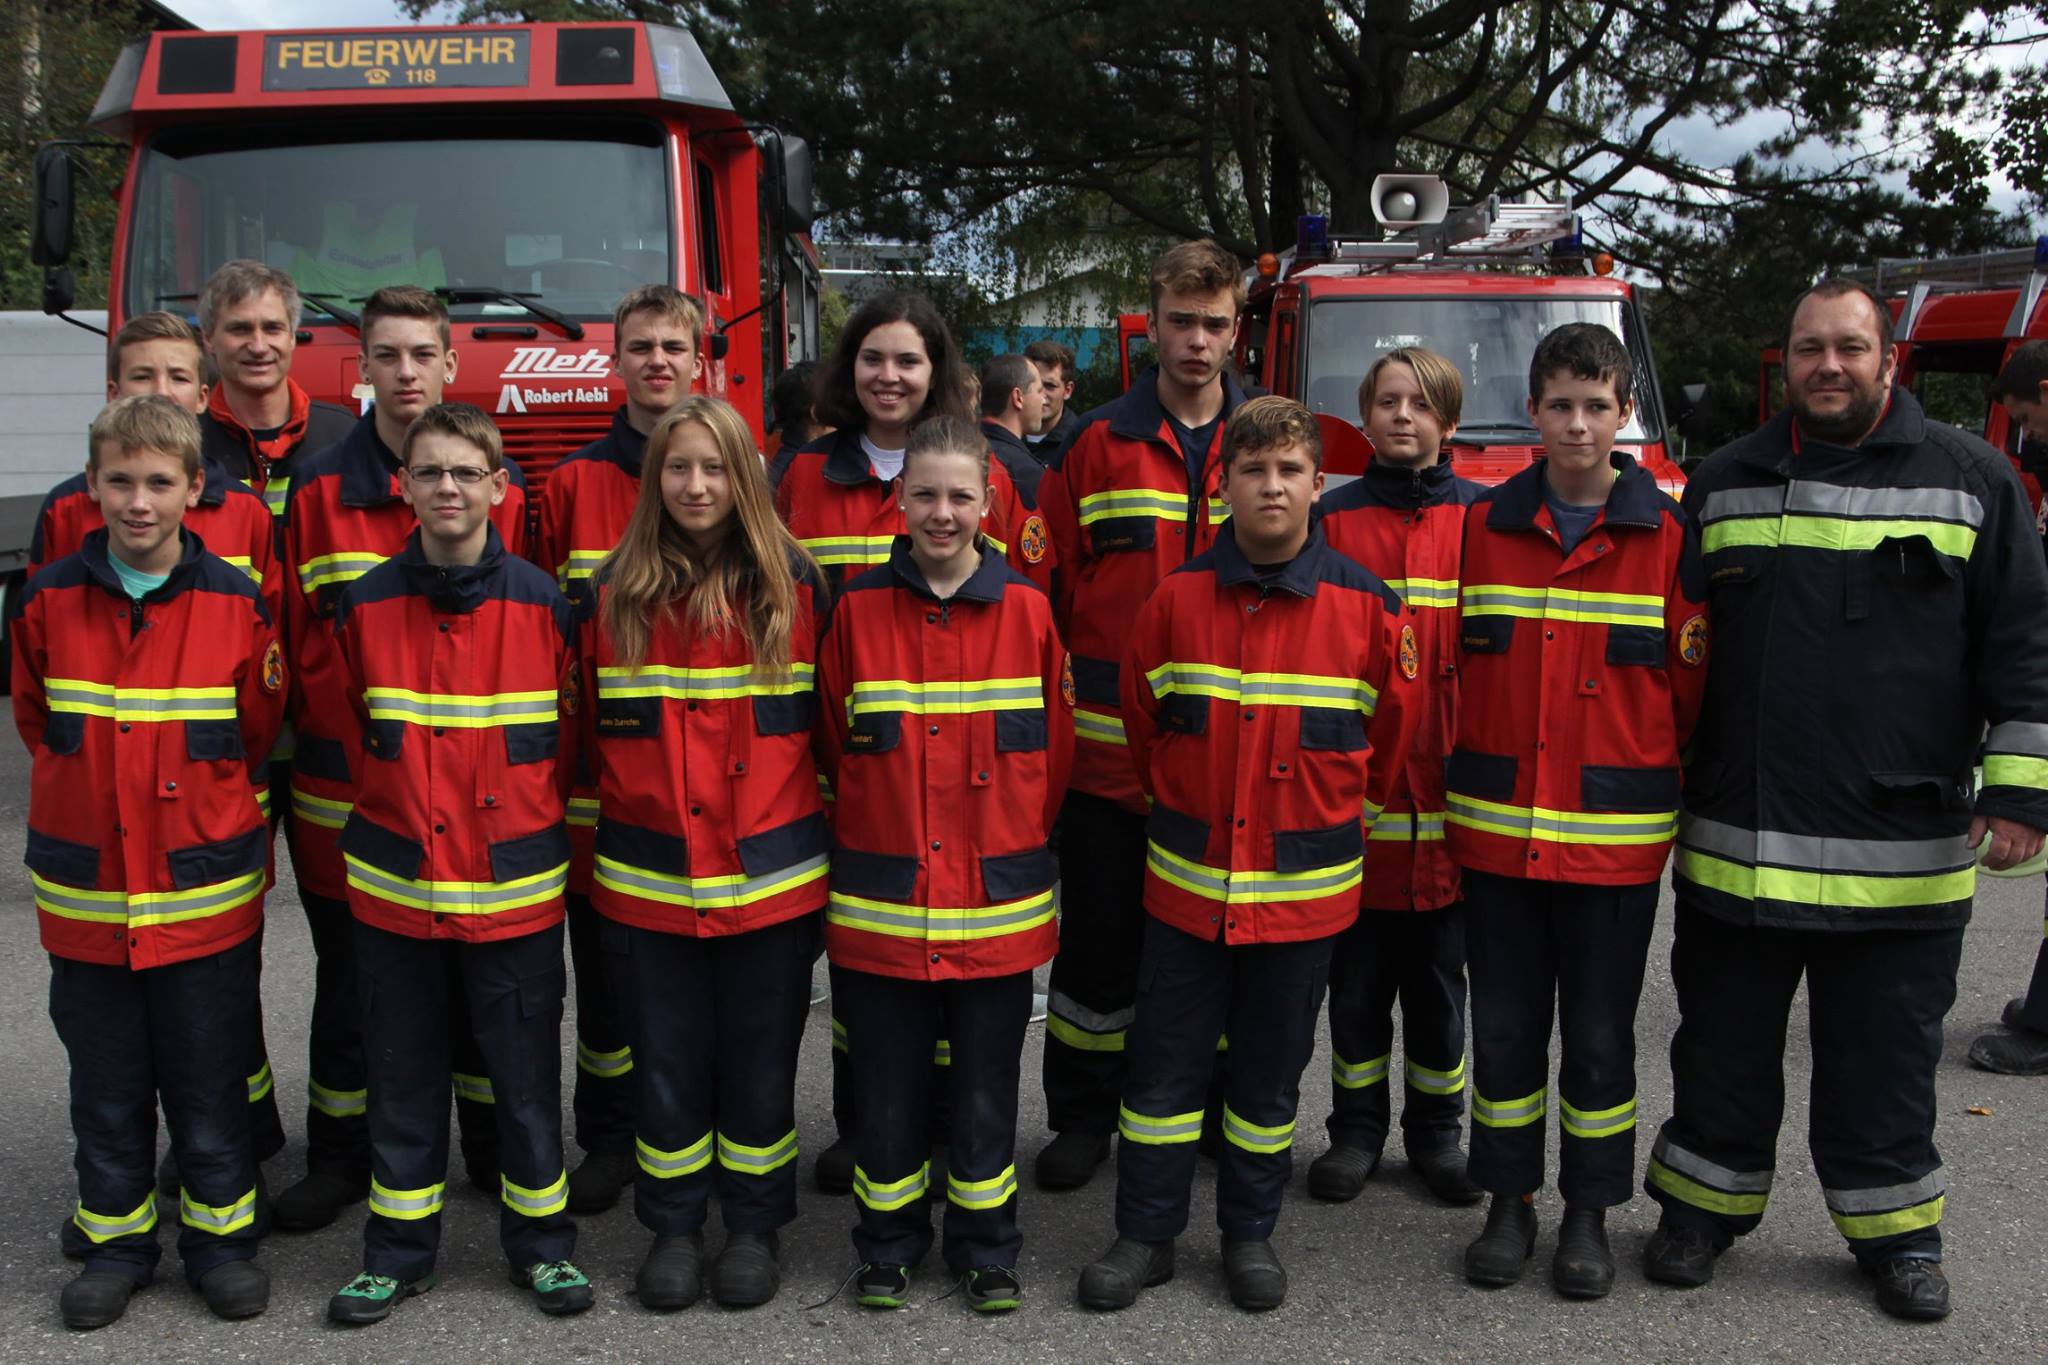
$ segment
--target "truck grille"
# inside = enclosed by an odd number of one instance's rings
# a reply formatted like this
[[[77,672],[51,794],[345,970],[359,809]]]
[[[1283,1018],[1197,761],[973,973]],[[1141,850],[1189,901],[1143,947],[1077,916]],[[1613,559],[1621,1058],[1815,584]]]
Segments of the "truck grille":
[[[517,462],[525,476],[529,507],[537,508],[539,495],[555,465],[566,455],[604,436],[610,429],[612,412],[541,415],[500,414],[494,419],[503,439],[505,456]]]

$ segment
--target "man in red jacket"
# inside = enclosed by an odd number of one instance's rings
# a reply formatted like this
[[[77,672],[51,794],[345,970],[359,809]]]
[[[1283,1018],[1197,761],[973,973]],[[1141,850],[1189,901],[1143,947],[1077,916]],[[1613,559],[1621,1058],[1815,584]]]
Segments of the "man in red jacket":
[[[1061,945],[1051,972],[1043,1076],[1054,1139],[1038,1156],[1035,1176],[1042,1189],[1083,1186],[1108,1154],[1122,1081],[1144,920],[1145,808],[1122,718],[1119,676],[1137,609],[1161,578],[1208,549],[1224,516],[1216,435],[1245,398],[1226,368],[1244,296],[1237,260],[1206,239],[1173,247],[1152,264],[1149,332],[1161,361],[1117,401],[1091,413],[1049,466],[1039,500],[1054,545],[1056,613],[1072,657],[1076,697],[1074,771],[1061,823],[1062,903]]]
[[[167,397],[118,399],[93,423],[87,476],[108,524],[32,580],[14,624],[13,700],[17,725],[33,756],[26,854],[43,944],[51,959],[50,1013],[71,1062],[71,1106],[80,1189],[74,1222],[90,1244],[59,1305],[67,1326],[87,1330],[118,1320],[134,1290],[151,1282],[159,1256],[152,1171],[160,1097],[181,1176],[179,1247],[187,1279],[222,1318],[250,1317],[268,1306],[268,1277],[255,1264],[258,1190],[245,1071],[248,1021],[253,1016],[269,837],[256,792],[285,704],[285,668],[274,625],[248,575],[210,554],[180,523],[202,492],[197,421]]]
[[[1322,485],[1320,437],[1312,414],[1293,400],[1269,396],[1245,403],[1222,434],[1220,462],[1230,513],[1212,549],[1166,577],[1139,614],[1123,673],[1124,721],[1137,774],[1147,796],[1144,945],[1119,1123],[1117,1242],[1080,1276],[1083,1305],[1117,1310],[1174,1273],[1174,1239],[1185,1227],[1203,1111],[1219,1037],[1229,1038],[1217,1199],[1231,1300],[1248,1311],[1278,1307],[1287,1279],[1270,1243],[1289,1172],[1300,1075],[1311,1055],[1335,937],[1357,919],[1365,840],[1360,814],[1386,805],[1405,756],[1419,673],[1413,629],[1401,620],[1399,599],[1382,581],[1331,548],[1309,516]]]

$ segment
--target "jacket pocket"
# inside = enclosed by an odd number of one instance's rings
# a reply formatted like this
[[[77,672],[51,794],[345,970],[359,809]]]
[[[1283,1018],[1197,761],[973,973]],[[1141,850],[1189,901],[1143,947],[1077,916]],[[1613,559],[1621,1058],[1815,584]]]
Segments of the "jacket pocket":
[[[339,838],[340,851],[403,880],[416,880],[424,863],[424,845],[365,817],[358,808],[351,812]]]
[[[266,869],[270,835],[268,824],[259,824],[256,828],[226,840],[168,851],[167,858],[174,888],[184,891]]]
[[[97,883],[100,855],[98,848],[54,837],[29,826],[24,861],[31,871],[48,879],[78,888],[93,888]]]
[[[1325,707],[1305,707],[1300,710],[1299,742],[1302,749],[1347,752],[1357,752],[1367,748],[1365,716],[1357,710]]]
[[[1445,763],[1446,790],[1482,800],[1505,801],[1513,796],[1519,761],[1513,756],[1495,755],[1460,749],[1453,751]]]
[[[789,695],[757,695],[751,699],[754,727],[758,735],[780,735],[806,733],[813,729],[816,716],[816,692],[807,690]]]
[[[352,780],[344,746],[337,740],[307,733],[301,729],[297,734],[292,764],[295,771],[309,777],[323,780],[346,783]]]
[[[73,755],[81,748],[85,727],[85,716],[81,713],[68,711],[50,712],[45,726],[42,743],[45,750],[54,755]]]
[[[1611,625],[1607,629],[1606,661],[1609,665],[1662,667],[1667,661],[1666,633],[1663,627]]]
[[[1028,710],[995,712],[995,739],[997,752],[1025,752],[1042,751],[1048,747],[1048,724],[1045,712],[1041,707]]]
[[[1046,891],[1058,880],[1054,861],[1048,849],[1040,848],[1012,854],[983,856],[979,859],[985,896],[992,902],[1019,900]]]
[[[1120,685],[1120,665],[1114,661],[1089,658],[1074,654],[1071,658],[1076,700],[1098,706],[1116,708],[1121,706]]]
[[[850,754],[862,754],[886,752],[897,748],[901,739],[902,712],[865,712],[853,718],[846,741],[846,751]]]
[[[1284,873],[1305,871],[1347,863],[1362,856],[1364,844],[1361,823],[1356,818],[1325,827],[1302,830],[1274,832],[1275,870]]]
[[[1157,520],[1150,516],[1106,518],[1089,524],[1090,548],[1098,555],[1154,549],[1157,535]]]
[[[511,765],[522,765],[553,759],[558,754],[560,724],[558,720],[503,727],[507,762]]]
[[[190,720],[184,722],[187,757],[193,761],[240,760],[245,759],[245,750],[238,721],[230,719]]]
[[[826,853],[829,847],[829,829],[823,812],[815,812],[797,820],[737,840],[737,854],[742,867],[749,876],[761,876],[810,861]]]
[[[571,855],[566,825],[559,825],[522,837],[490,843],[488,850],[493,880],[502,883],[541,875],[566,866]]]
[[[1961,569],[1951,557],[1939,551],[1926,536],[1917,536],[1889,537],[1879,542],[1870,553],[1871,568],[1877,582],[1891,590],[1924,591],[1942,590],[1959,581]]]
[[[1680,796],[1680,769],[1676,767],[1639,767],[1586,765],[1581,768],[1581,807],[1589,812],[1634,813],[1664,813],[1677,809]]]
[[[1204,696],[1173,693],[1162,699],[1158,716],[1158,726],[1161,731],[1174,734],[1201,735],[1207,733],[1211,698]]]
[[[1460,629],[1460,647],[1464,653],[1479,654],[1506,653],[1511,645],[1517,618],[1510,616],[1479,616],[1463,618]]]
[[[1972,809],[1972,788],[1969,778],[1956,775],[1904,772],[1873,772],[1870,777],[1877,789],[1880,804],[1895,809],[1943,810],[1950,812],[1962,812]]]
[[[668,876],[683,877],[688,875],[687,844],[682,836],[663,833],[601,817],[595,833],[595,851],[598,857]]]
[[[362,745],[366,755],[388,762],[396,762],[402,757],[406,726],[406,722],[399,720],[384,720],[372,719],[363,726]]]
[[[834,890],[853,896],[899,902],[908,902],[914,893],[919,863],[914,856],[885,854],[856,850],[839,844],[831,853],[831,883]]]
[[[596,703],[595,728],[598,738],[640,738],[658,736],[662,727],[662,700],[658,697],[607,697],[600,695]]]
[[[1200,862],[1205,858],[1209,836],[1209,823],[1155,802],[1147,819],[1147,835],[1149,840],[1168,852],[1189,861]]]

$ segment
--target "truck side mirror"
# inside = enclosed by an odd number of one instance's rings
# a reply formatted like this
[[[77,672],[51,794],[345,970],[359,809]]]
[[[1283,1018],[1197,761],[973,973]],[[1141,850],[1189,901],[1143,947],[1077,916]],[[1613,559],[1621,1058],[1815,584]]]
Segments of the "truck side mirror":
[[[46,146],[39,149],[34,162],[35,202],[32,224],[31,259],[34,264],[47,267],[60,266],[68,260],[74,245],[74,204],[72,164],[68,151],[64,147]]]
[[[801,138],[782,133],[779,137],[781,156],[782,211],[784,232],[808,232],[815,220],[811,155],[807,142]]]
[[[1703,439],[1707,432],[1709,414],[1706,403],[1711,387],[1703,382],[1684,385],[1681,390],[1686,405],[1678,418],[1681,432],[1690,441]]]
[[[45,269],[44,274],[41,299],[42,311],[48,315],[64,314],[74,306],[76,299],[76,284],[74,274],[68,267],[54,266]]]

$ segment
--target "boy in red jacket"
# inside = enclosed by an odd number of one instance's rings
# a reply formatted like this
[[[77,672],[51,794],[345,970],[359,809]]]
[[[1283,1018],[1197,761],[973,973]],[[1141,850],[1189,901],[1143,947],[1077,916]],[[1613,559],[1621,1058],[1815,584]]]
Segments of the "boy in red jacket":
[[[250,1317],[268,1306],[268,1276],[255,1264],[258,1194],[245,1070],[248,1023],[254,1013],[269,834],[256,792],[285,708],[285,669],[274,623],[248,575],[211,554],[180,523],[203,493],[198,422],[170,398],[117,399],[93,423],[86,478],[108,524],[33,579],[14,627],[13,696],[17,727],[33,753],[27,851],[43,945],[52,958],[51,1015],[69,1056],[79,1198],[73,1221],[91,1245],[59,1304],[67,1326],[94,1329],[119,1319],[133,1290],[150,1282],[159,1256],[153,1170],[158,1099],[165,1110],[181,1180],[179,1248],[187,1277],[221,1318]]]
[[[1375,576],[1331,549],[1309,514],[1322,485],[1320,437],[1312,414],[1291,399],[1251,399],[1230,418],[1221,439],[1221,481],[1230,514],[1211,549],[1165,577],[1140,612],[1123,670],[1123,719],[1138,777],[1150,802],[1144,894],[1147,919],[1119,1124],[1116,1243],[1080,1276],[1080,1299],[1085,1306],[1118,1310],[1173,1274],[1174,1239],[1185,1227],[1204,1104],[1220,1036],[1229,1038],[1217,1204],[1231,1298],[1244,1310],[1274,1309],[1284,1300],[1286,1277],[1269,1243],[1288,1176],[1300,1076],[1311,1055],[1334,942],[1357,917],[1365,842],[1360,810],[1384,807],[1406,752],[1418,670],[1412,629],[1401,622],[1398,597]]]
[[[1518,1281],[1536,1240],[1533,1192],[1542,1185],[1551,1018],[1560,1017],[1561,1192],[1566,1201],[1552,1281],[1566,1297],[1599,1298],[1612,1288],[1614,1268],[1603,1212],[1631,1197],[1636,1109],[1633,1029],[1662,870],[1677,826],[1681,751],[1700,709],[1708,640],[1697,538],[1685,514],[1629,456],[1612,450],[1631,413],[1632,358],[1607,328],[1575,322],[1550,332],[1531,360],[1529,413],[1542,438],[1546,457],[1474,503],[1466,519],[1460,594],[1461,692],[1455,745],[1445,768],[1450,849],[1464,872],[1474,1051],[1472,1179],[1494,1196],[1483,1233],[1466,1251],[1465,1276],[1481,1286]]]

